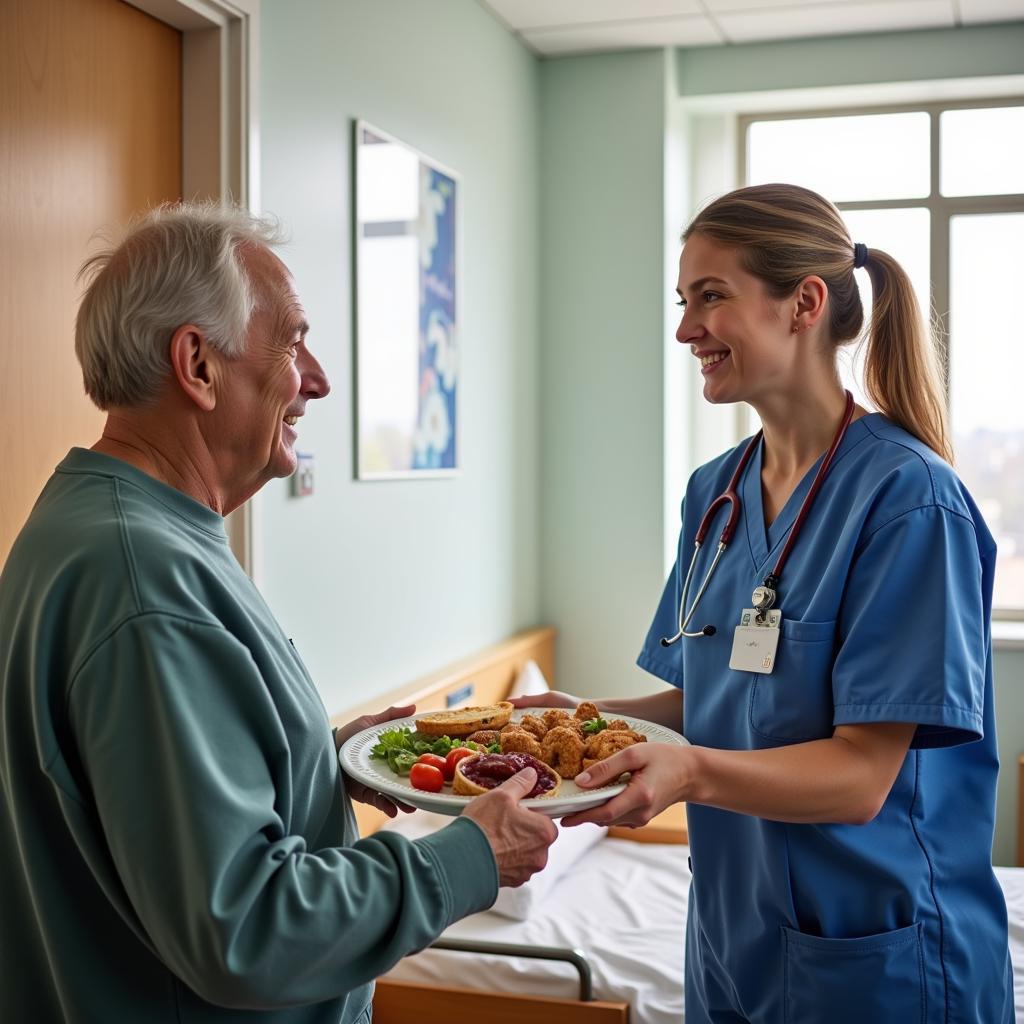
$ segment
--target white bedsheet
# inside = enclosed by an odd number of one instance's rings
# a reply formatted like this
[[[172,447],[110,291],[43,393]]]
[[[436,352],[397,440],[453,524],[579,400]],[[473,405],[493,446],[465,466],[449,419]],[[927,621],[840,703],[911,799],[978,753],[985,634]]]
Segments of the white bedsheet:
[[[476,914],[455,924],[444,934],[451,937],[582,948],[592,965],[595,998],[630,1002],[632,1024],[680,1024],[683,1020],[683,972],[686,899],[690,878],[687,862],[688,847],[636,843],[609,838],[599,841],[556,886],[549,904],[522,923],[491,913]],[[572,965],[512,957],[486,956],[428,949],[401,962],[387,977],[412,982],[575,999],[579,992],[577,975]],[[1009,913],[1017,1024],[1024,1024],[1024,868],[995,868],[1006,898]]]
[[[683,973],[686,900],[690,878],[687,846],[644,844],[608,838],[594,845],[559,882],[549,903],[522,923],[489,912],[474,915],[452,925],[445,936],[524,944],[582,948],[593,969],[594,999],[628,1001],[633,1008],[630,1024],[679,1024],[683,1014]],[[428,949],[401,962],[387,977],[398,980],[573,999],[579,998],[578,975],[572,965],[522,958],[468,954]]]
[[[1017,1024],[1024,1024],[1024,868],[995,867],[995,873],[1003,890],[1007,905],[1009,922],[1009,942],[1014,974],[1014,1000],[1016,1020]]]

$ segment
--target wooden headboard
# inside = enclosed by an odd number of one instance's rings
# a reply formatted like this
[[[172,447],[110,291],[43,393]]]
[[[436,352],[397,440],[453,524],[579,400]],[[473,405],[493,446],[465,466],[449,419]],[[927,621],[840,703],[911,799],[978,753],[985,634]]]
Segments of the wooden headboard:
[[[540,627],[520,632],[473,655],[333,717],[332,726],[341,726],[362,714],[377,713],[391,705],[415,704],[418,712],[477,704],[488,704],[505,699],[519,674],[528,661],[534,661],[551,684],[555,674],[555,644],[556,630],[552,627]],[[377,830],[388,818],[384,813],[365,804],[356,803],[354,807],[361,835],[366,836]]]

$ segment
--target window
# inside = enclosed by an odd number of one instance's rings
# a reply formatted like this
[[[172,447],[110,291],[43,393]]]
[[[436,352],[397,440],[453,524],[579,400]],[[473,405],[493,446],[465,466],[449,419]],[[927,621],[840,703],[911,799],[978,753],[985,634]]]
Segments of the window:
[[[1024,619],[1024,393],[1024,321],[1013,302],[1024,276],[1024,103],[1020,98],[976,103],[954,103],[821,114],[793,113],[741,118],[741,177],[748,185],[782,180],[810,187],[838,204],[855,240],[889,252],[907,269],[923,311],[930,315],[946,378],[957,470],[980,507],[999,547],[994,599],[995,615],[1004,619]],[[865,405],[857,345],[844,348],[841,369],[847,385]],[[870,286],[864,274],[858,276],[866,311],[870,309]]]

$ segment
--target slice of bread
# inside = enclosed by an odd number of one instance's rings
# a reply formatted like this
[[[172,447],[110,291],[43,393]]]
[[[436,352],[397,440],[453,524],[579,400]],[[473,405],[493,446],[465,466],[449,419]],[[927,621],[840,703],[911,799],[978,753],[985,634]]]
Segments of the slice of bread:
[[[562,780],[558,773],[543,762],[521,751],[507,754],[479,754],[466,757],[456,763],[452,786],[454,794],[468,796],[481,795],[496,787],[525,767],[533,767],[537,773],[537,782],[527,798],[556,796]],[[473,776],[475,762],[482,761],[497,765],[499,770],[489,772],[479,779],[468,777],[466,772]]]
[[[508,701],[486,706],[467,707],[445,711],[434,712],[418,717],[415,723],[416,730],[427,735],[436,736],[464,737],[481,730],[500,729],[509,722],[514,706]]]

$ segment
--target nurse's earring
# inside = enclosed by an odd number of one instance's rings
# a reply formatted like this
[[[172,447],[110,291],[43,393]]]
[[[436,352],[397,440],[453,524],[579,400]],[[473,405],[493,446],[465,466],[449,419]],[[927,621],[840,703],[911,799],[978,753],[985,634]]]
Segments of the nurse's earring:
[[[791,333],[795,335],[799,333],[800,327],[798,322],[794,322],[794,323],[791,329]]]

